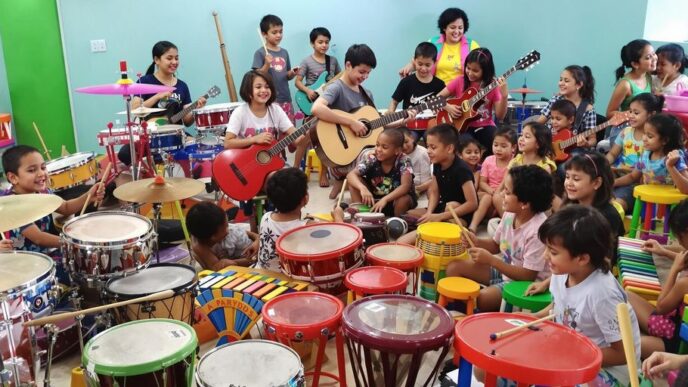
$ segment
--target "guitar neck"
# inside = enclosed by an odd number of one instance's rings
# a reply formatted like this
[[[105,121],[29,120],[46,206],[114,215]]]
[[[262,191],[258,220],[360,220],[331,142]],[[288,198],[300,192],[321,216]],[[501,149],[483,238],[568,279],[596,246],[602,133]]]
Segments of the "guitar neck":
[[[580,135],[586,138],[591,135],[605,129],[610,126],[612,126],[612,121],[608,121],[601,124],[570,138],[559,143],[560,148],[563,149],[567,148],[577,143],[577,139]]]
[[[498,81],[494,80],[487,86],[478,91],[478,93],[469,100],[470,106],[474,106],[476,103],[482,99],[489,93],[498,86]],[[512,75],[517,69],[514,65],[501,76],[505,79]]]
[[[368,125],[371,130],[377,128],[382,127],[397,121],[408,117],[408,113],[405,109],[397,112],[386,114],[374,120],[369,121]],[[419,112],[423,111],[425,109],[420,109]]]
[[[269,151],[271,156],[279,155],[281,152],[302,135],[306,134],[317,120],[312,121],[303,125],[292,133],[283,138],[274,145]]]
[[[188,106],[177,113],[170,118],[170,123],[175,124],[178,122],[191,111],[197,108],[199,100],[196,100],[196,101],[192,103]],[[208,99],[208,94],[204,94],[203,98]]]

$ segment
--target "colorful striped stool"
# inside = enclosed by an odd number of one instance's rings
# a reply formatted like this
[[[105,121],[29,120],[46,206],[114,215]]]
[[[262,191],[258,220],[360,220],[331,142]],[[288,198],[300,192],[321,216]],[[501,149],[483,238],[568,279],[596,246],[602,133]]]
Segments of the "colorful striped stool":
[[[668,221],[671,207],[677,204],[684,199],[688,198],[688,195],[683,194],[673,186],[653,184],[642,184],[635,187],[633,193],[635,200],[630,228],[628,236],[632,238],[645,237],[653,232],[654,228],[652,223],[654,214],[658,220],[660,217],[663,221],[663,236],[669,236]],[[643,217],[643,227],[639,228],[643,203],[645,207],[645,212]],[[641,231],[640,236],[637,231]]]

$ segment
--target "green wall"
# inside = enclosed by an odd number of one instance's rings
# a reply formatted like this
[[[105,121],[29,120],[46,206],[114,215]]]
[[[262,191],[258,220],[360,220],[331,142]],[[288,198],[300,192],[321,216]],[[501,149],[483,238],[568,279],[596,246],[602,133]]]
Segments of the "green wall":
[[[70,152],[76,151],[67,85],[66,74],[61,42],[57,10],[55,1],[39,0],[1,0],[0,5],[0,30],[15,129],[18,142],[40,148],[40,143],[31,123],[36,122],[49,149],[54,157],[59,156],[62,145],[66,145]]]

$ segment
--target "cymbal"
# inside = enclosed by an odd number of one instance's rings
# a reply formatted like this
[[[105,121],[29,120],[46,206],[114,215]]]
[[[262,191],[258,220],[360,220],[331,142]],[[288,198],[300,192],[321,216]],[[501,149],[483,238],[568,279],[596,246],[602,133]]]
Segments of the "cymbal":
[[[56,195],[50,194],[23,194],[19,195],[9,195],[0,197],[0,231],[6,231],[15,229],[33,222],[55,211],[63,203],[63,199]]]
[[[509,89],[509,93],[520,94],[534,94],[543,93],[543,92],[538,90],[527,88],[519,88],[510,90]]]
[[[161,112],[165,110],[166,109],[158,108],[150,108],[142,106],[139,107],[131,110],[131,115],[138,116],[144,116],[148,115],[152,113]],[[121,115],[125,115],[127,114],[126,109],[125,111],[121,111],[115,114]]]
[[[128,95],[151,94],[172,91],[176,88],[170,86],[146,84],[134,83],[116,83],[114,84],[108,84],[91,86],[79,88],[76,89],[77,92],[90,94],[111,95]]]
[[[115,189],[114,196],[121,200],[130,202],[141,203],[160,203],[176,201],[191,197],[201,192],[205,189],[205,184],[199,181],[187,178],[163,178],[161,175],[154,178],[144,179],[127,183]]]

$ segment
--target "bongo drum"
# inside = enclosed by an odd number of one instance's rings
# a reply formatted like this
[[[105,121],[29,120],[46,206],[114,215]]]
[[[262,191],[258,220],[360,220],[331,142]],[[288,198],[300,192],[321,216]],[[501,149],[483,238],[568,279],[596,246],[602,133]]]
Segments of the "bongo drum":
[[[129,322],[108,329],[92,338],[86,345],[81,359],[85,369],[84,375],[89,386],[132,386],[191,387],[193,382],[197,341],[195,332],[191,326],[180,321],[165,319],[151,319]]]
[[[74,187],[83,184],[94,177],[98,171],[97,163],[94,152],[82,152],[59,158],[47,162],[46,167],[49,178],[49,186],[55,191],[59,191]]]
[[[381,213],[359,212],[354,215],[354,225],[361,229],[363,236],[363,242],[364,248],[381,243],[385,243],[389,241],[389,237],[387,227],[385,220],[385,215]]]
[[[185,322],[189,324],[193,323],[192,318],[194,305],[195,289],[197,281],[195,271],[190,266],[178,264],[163,264],[152,265],[130,276],[110,279],[107,283],[105,289],[108,296],[114,302],[136,298],[171,289],[175,294],[170,297],[156,301],[132,304],[114,309],[116,323],[123,323],[129,321],[156,318],[167,318]]]
[[[304,375],[304,368],[298,355],[294,350],[280,343],[263,340],[243,340],[216,347],[205,354],[198,363],[195,380],[199,387],[254,386],[270,386],[301,387],[305,386]]]
[[[445,270],[449,263],[455,260],[468,258],[466,247],[461,237],[461,230],[458,225],[444,222],[429,222],[418,226],[417,231],[416,246],[422,250],[424,255],[423,264],[421,270],[421,285],[420,296],[431,301],[437,301],[438,294],[436,290],[437,282],[441,279],[445,277]]]
[[[397,295],[375,295],[356,301],[345,308],[342,318],[342,327],[346,341],[353,373],[357,385],[375,385],[373,381],[380,377],[384,379],[384,386],[431,386],[437,381],[438,371],[452,343],[454,321],[445,309],[436,304],[413,296]],[[430,372],[421,375],[420,367],[422,363],[433,365]],[[440,350],[439,357],[429,356],[424,359],[426,352]]]
[[[140,215],[132,213],[115,211],[103,211],[80,216],[69,221],[64,224],[61,239],[63,255],[69,269],[78,279],[84,278],[100,279],[137,271],[147,266],[150,259],[156,235],[150,220]]]
[[[345,363],[343,345],[343,338],[340,331],[342,314],[344,307],[342,301],[332,295],[314,292],[294,292],[277,297],[267,302],[263,307],[263,320],[267,337],[272,340],[288,345],[293,341],[299,342],[309,340],[318,340],[318,348],[314,371],[304,375],[313,375],[313,386],[317,387],[321,375],[331,378],[339,382],[341,386],[346,387]],[[334,334],[336,338],[336,345],[339,377],[321,370],[326,346],[330,334]]]
[[[294,279],[314,283],[324,292],[336,295],[347,290],[342,284],[343,278],[347,271],[360,266],[363,261],[363,255],[362,243],[363,235],[360,229],[350,224],[342,223],[314,223],[294,229],[282,234],[276,243],[276,249],[284,272]]]
[[[349,271],[346,275],[344,281],[345,286],[349,289],[347,300],[349,304],[355,300],[371,295],[400,293],[405,291],[408,281],[406,274],[400,270],[391,267],[373,266],[362,267]]]
[[[412,294],[415,295],[417,291],[420,267],[422,266],[424,256],[422,250],[414,246],[398,243],[381,243],[366,249],[366,259],[369,264],[376,266],[390,267],[398,269],[404,272],[409,276],[413,275],[413,289]]]

